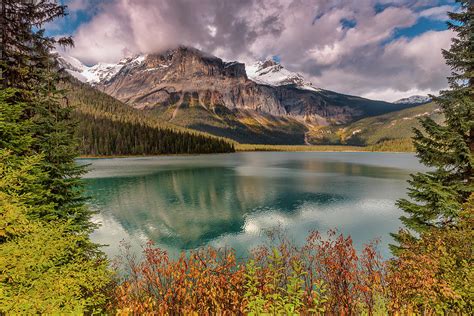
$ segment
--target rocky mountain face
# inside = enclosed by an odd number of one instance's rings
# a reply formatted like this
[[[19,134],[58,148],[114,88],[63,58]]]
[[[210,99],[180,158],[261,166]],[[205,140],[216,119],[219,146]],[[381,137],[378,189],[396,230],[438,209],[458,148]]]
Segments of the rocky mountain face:
[[[280,64],[270,60],[247,66],[238,62],[225,62],[219,58],[188,47],[180,47],[161,54],[153,54],[129,57],[116,64],[100,64],[88,67],[70,57],[63,57],[60,61],[70,74],[83,81],[90,83],[100,90],[136,108],[145,110],[172,123],[205,131],[221,136],[229,137],[239,141],[251,142],[259,134],[279,132],[283,129],[285,135],[298,134],[298,143],[304,142],[305,131],[315,126],[337,125],[355,121],[360,118],[381,114],[408,107],[409,105],[375,101],[316,88],[301,75],[287,70]],[[272,143],[278,143],[278,138],[287,138],[277,133],[272,139]]]
[[[114,76],[110,79],[97,84],[97,88],[137,108],[167,107],[172,106],[179,108],[184,108],[194,105],[198,105],[211,110],[220,106],[224,106],[229,109],[250,109],[277,115],[287,114],[276,99],[268,92],[268,88],[257,84],[247,78],[244,64],[235,62],[227,63],[218,58],[203,53],[195,49],[182,47],[159,55],[147,55],[141,64],[133,64],[125,66]]]

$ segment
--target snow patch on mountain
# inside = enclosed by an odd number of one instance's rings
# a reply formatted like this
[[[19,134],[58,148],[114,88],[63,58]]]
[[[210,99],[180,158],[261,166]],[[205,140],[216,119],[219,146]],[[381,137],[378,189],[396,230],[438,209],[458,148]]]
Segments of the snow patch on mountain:
[[[274,86],[291,85],[295,85],[299,88],[314,91],[320,91],[320,89],[313,87],[312,83],[306,80],[301,74],[289,71],[280,64],[272,60],[268,60],[264,61],[259,61],[251,65],[246,65],[246,72],[249,79],[257,83],[261,84]]]
[[[392,103],[399,104],[421,104],[426,103],[431,101],[431,98],[428,96],[415,95],[407,98],[403,98],[398,100]]]
[[[115,64],[113,63],[99,63],[90,67],[85,65],[75,58],[65,54],[59,54],[57,58],[61,66],[64,67],[67,72],[79,80],[91,84],[95,84],[109,81],[125,67],[135,67],[141,65],[144,61],[147,55],[137,55],[132,57],[128,57]]]

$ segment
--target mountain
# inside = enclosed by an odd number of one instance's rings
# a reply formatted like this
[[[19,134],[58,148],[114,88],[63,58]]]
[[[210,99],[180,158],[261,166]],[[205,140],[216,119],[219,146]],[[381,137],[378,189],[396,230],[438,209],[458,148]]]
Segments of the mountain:
[[[246,72],[249,79],[257,83],[267,85],[276,86],[293,85],[298,88],[303,89],[314,91],[319,91],[320,89],[315,88],[311,82],[305,80],[305,79],[301,74],[292,72],[283,67],[281,64],[273,60],[268,60],[264,61],[259,61],[253,64],[246,67]]]
[[[61,62],[70,74],[134,108],[138,109],[169,123],[233,139],[241,143],[300,144],[306,143],[306,134],[316,127],[347,124],[368,116],[378,115],[413,106],[409,104],[396,104],[380,101],[375,101],[316,88],[299,74],[290,72],[274,61],[266,61],[247,66],[238,62],[225,62],[221,59],[190,47],[179,47],[160,54],[140,55],[124,59],[116,64],[99,64],[89,67],[81,64],[71,57],[63,57]]]
[[[407,98],[403,98],[398,100],[392,103],[399,104],[422,104],[427,103],[431,101],[431,98],[428,96],[415,95]]]
[[[413,135],[413,128],[420,128],[419,118],[428,117],[441,124],[444,120],[441,110],[438,105],[433,102],[430,102],[409,108],[377,116],[369,117],[362,119],[344,126],[329,126],[313,131],[307,135],[308,142],[315,143],[338,144],[343,144],[364,146],[371,145],[382,145],[385,143],[394,143],[403,144],[404,147],[411,147],[411,138]]]
[[[99,63],[93,66],[89,67],[83,64],[77,59],[71,56],[64,54],[58,55],[59,64],[71,75],[80,81],[91,84],[97,84],[101,82],[106,82],[114,76],[124,67],[131,65],[139,64],[144,60],[144,56],[139,55],[132,57],[122,59],[119,63],[114,64],[110,63]]]

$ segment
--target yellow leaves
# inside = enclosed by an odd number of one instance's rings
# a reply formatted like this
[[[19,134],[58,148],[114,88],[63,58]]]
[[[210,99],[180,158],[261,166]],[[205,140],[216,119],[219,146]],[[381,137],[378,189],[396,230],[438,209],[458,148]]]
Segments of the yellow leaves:
[[[32,225],[32,231],[23,237],[4,243],[0,249],[0,269],[4,275],[9,275],[8,279],[1,278],[1,284],[4,294],[0,299],[0,305],[3,311],[13,313],[44,313],[93,311],[94,307],[105,303],[106,297],[104,287],[108,284],[110,276],[106,269],[107,265],[106,261],[96,257],[89,257],[81,251],[80,246],[87,242],[87,236],[67,233],[67,226],[58,222],[49,224]]]
[[[419,240],[404,240],[402,244],[404,250],[400,254],[398,258],[390,262],[390,272],[388,276],[390,285],[391,307],[394,311],[407,309],[416,310],[422,309],[426,311],[441,313],[457,311],[461,313],[471,310],[474,299],[474,290],[472,286],[474,282],[473,253],[472,239],[474,241],[474,232],[472,228],[472,217],[473,211],[468,202],[465,209],[460,214],[458,222],[454,226],[442,228],[435,228],[421,235]]]
[[[17,157],[4,150],[0,150],[0,289],[2,293],[0,297],[0,313],[58,313],[59,311],[77,313],[84,311],[91,311],[97,306],[103,305],[106,299],[103,289],[109,282],[109,274],[106,261],[95,253],[87,235],[70,233],[68,223],[57,221],[46,222],[30,218],[30,213],[50,213],[53,205],[42,202],[50,192],[41,186],[42,172],[37,165],[42,156]]]

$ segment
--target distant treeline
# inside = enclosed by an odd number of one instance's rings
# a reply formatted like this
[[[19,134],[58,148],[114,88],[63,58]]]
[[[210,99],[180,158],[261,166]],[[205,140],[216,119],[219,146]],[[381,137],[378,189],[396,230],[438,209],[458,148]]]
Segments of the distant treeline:
[[[375,144],[368,146],[367,145],[367,149],[371,151],[392,152],[414,152],[415,150],[412,139],[408,138],[402,138],[400,139],[388,139],[378,142]]]
[[[78,133],[80,140],[80,146],[82,154],[87,155],[146,155],[169,154],[217,153],[235,152],[233,144],[221,139],[192,134],[192,133],[164,128],[151,127],[144,124],[133,122],[122,122],[77,112],[76,116],[79,122]]]

